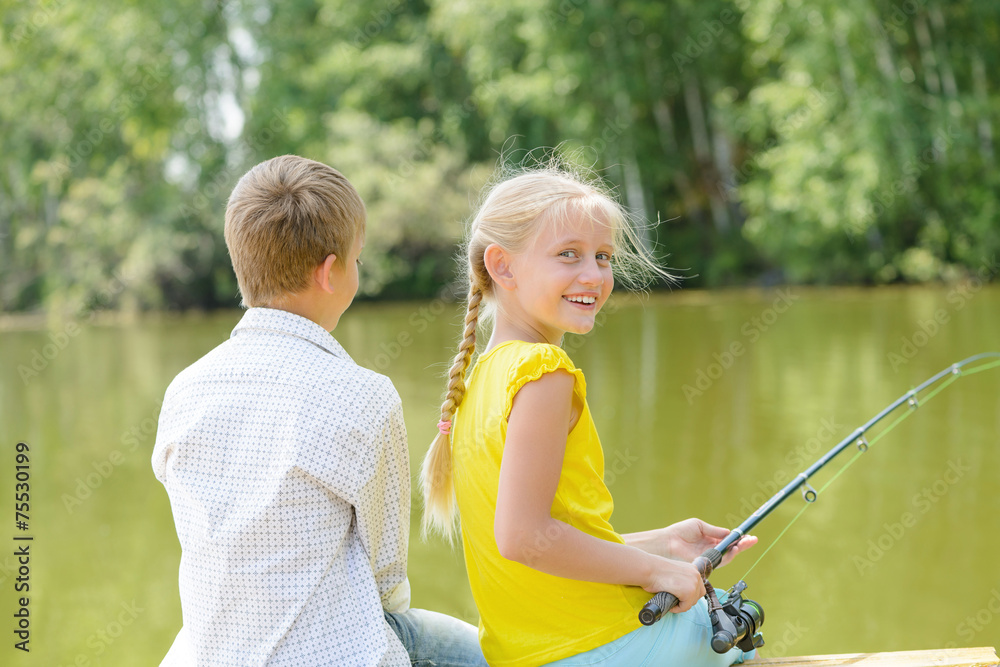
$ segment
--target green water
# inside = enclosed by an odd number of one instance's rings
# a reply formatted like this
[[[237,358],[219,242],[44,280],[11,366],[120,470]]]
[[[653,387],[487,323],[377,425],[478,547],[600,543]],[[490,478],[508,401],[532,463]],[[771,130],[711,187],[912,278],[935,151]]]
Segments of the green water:
[[[910,387],[963,357],[1000,347],[1000,288],[957,288],[699,293],[686,291],[611,302],[607,319],[588,337],[569,339],[566,346],[588,377],[589,399],[606,451],[609,485],[616,499],[615,524],[620,532],[650,528],[695,515],[725,526],[741,520],[785,481]],[[167,497],[148,466],[159,402],[172,376],[227,337],[241,314],[232,311],[207,317],[157,318],[123,326],[77,322],[78,330],[0,330],[0,516],[6,517],[0,533],[0,662],[5,665],[154,665],[163,656],[181,622],[176,580],[179,553]],[[962,378],[904,421],[831,485],[749,575],[749,592],[766,610],[767,656],[1000,644],[1000,368]],[[432,302],[385,305],[356,304],[335,333],[354,358],[391,376],[405,403],[414,471],[435,428],[436,409],[460,314],[454,307]],[[414,604],[476,620],[460,556],[441,544],[412,539],[410,567]],[[14,649],[17,568],[14,535],[30,535],[30,655]],[[803,506],[796,495],[755,530],[763,543],[712,578],[716,586],[730,586]],[[20,440],[30,445],[30,525],[24,533],[14,528],[14,445]],[[845,454],[814,479],[817,489],[849,458]],[[22,375],[34,362],[38,375]]]

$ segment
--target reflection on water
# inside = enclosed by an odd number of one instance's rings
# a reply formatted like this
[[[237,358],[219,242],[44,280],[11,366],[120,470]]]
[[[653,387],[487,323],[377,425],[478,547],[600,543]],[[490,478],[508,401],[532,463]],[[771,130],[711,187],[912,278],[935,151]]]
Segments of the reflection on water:
[[[565,344],[588,377],[589,400],[606,450],[607,480],[616,499],[615,526],[624,533],[694,516],[728,526],[742,520],[781,485],[899,395],[951,363],[977,352],[1000,349],[1000,289],[961,293],[951,288],[815,291],[792,288],[779,291],[666,294],[611,302],[605,321],[589,337],[569,337]],[[11,498],[14,443],[22,439],[32,447],[31,664],[156,665],[181,623],[176,581],[179,551],[165,494],[150,472],[149,460],[159,402],[171,377],[227,337],[240,313],[150,321],[128,326],[81,325],[79,332],[0,331],[0,436],[4,445],[2,497]],[[767,611],[765,656],[999,644],[1000,616],[988,611],[1000,588],[996,554],[1000,547],[1000,369],[960,379],[877,444],[828,489],[748,576],[749,592]],[[461,312],[432,302],[388,305],[357,304],[335,333],[354,358],[391,376],[404,399],[414,471],[435,429],[436,411]],[[460,556],[438,542],[420,542],[415,512],[410,567],[414,604],[476,619]],[[715,576],[715,586],[732,585],[802,506],[795,496],[757,528],[763,544]],[[16,570],[11,548],[0,559],[0,614],[11,619]],[[847,459],[847,455],[816,476],[818,489]]]

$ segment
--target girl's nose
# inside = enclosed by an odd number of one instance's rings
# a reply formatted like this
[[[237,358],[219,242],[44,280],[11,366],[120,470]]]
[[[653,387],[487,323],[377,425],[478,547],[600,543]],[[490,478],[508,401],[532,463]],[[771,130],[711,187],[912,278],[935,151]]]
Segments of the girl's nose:
[[[591,259],[586,264],[579,278],[580,284],[598,286],[604,284],[604,274],[596,259]]]

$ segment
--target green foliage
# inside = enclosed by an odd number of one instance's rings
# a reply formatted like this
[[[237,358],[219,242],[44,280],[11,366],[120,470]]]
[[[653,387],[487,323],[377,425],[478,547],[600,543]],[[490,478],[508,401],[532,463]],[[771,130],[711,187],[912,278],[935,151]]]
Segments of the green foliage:
[[[470,195],[479,189],[488,173],[488,169],[471,170],[462,153],[435,139],[435,124],[427,119],[417,122],[407,118],[382,123],[363,112],[344,112],[328,118],[326,135],[313,152],[334,164],[352,181],[366,203],[369,220],[364,253],[361,294],[371,296],[411,297],[430,295],[453,277],[452,257],[456,252],[456,240],[462,238],[462,222],[468,217],[471,206]]]
[[[3,310],[214,307],[238,302],[221,231],[226,197],[236,181],[253,163],[293,152],[334,164],[356,184],[370,208],[362,293],[373,298],[431,295],[451,278],[461,229],[498,154],[541,146],[587,147],[586,160],[613,184],[625,204],[654,223],[649,238],[675,267],[690,268],[691,284],[717,285],[759,280],[822,283],[950,280],[976,269],[1000,249],[1000,176],[996,169],[1000,8],[993,0],[820,0],[594,1],[560,0],[495,2],[299,0],[283,3],[113,0],[93,9],[59,0],[22,3],[0,0],[0,155],[0,306]]]
[[[977,267],[1000,248],[996,206],[998,191],[991,126],[996,114],[996,93],[988,90],[984,74],[991,61],[996,67],[999,8],[993,3],[878,2],[855,0],[850,2],[752,3],[743,18],[750,41],[750,62],[757,68],[755,89],[731,111],[742,123],[742,140],[756,147],[754,172],[739,191],[746,214],[745,235],[793,282],[877,282],[945,280]]]

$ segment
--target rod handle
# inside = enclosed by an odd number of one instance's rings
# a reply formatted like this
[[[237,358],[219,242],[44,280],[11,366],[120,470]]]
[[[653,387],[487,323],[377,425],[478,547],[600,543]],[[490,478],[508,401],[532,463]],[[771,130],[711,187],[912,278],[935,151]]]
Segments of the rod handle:
[[[648,626],[653,624],[678,603],[678,598],[672,594],[667,592],[660,592],[655,594],[639,613],[639,619],[642,624]]]
[[[664,613],[669,612],[678,602],[678,598],[670,592],[660,592],[655,594],[639,613],[639,620],[645,626],[651,625],[660,619]],[[722,553],[713,548],[706,551],[691,563],[698,569],[707,585],[707,580],[714,568],[718,566],[722,558]]]

